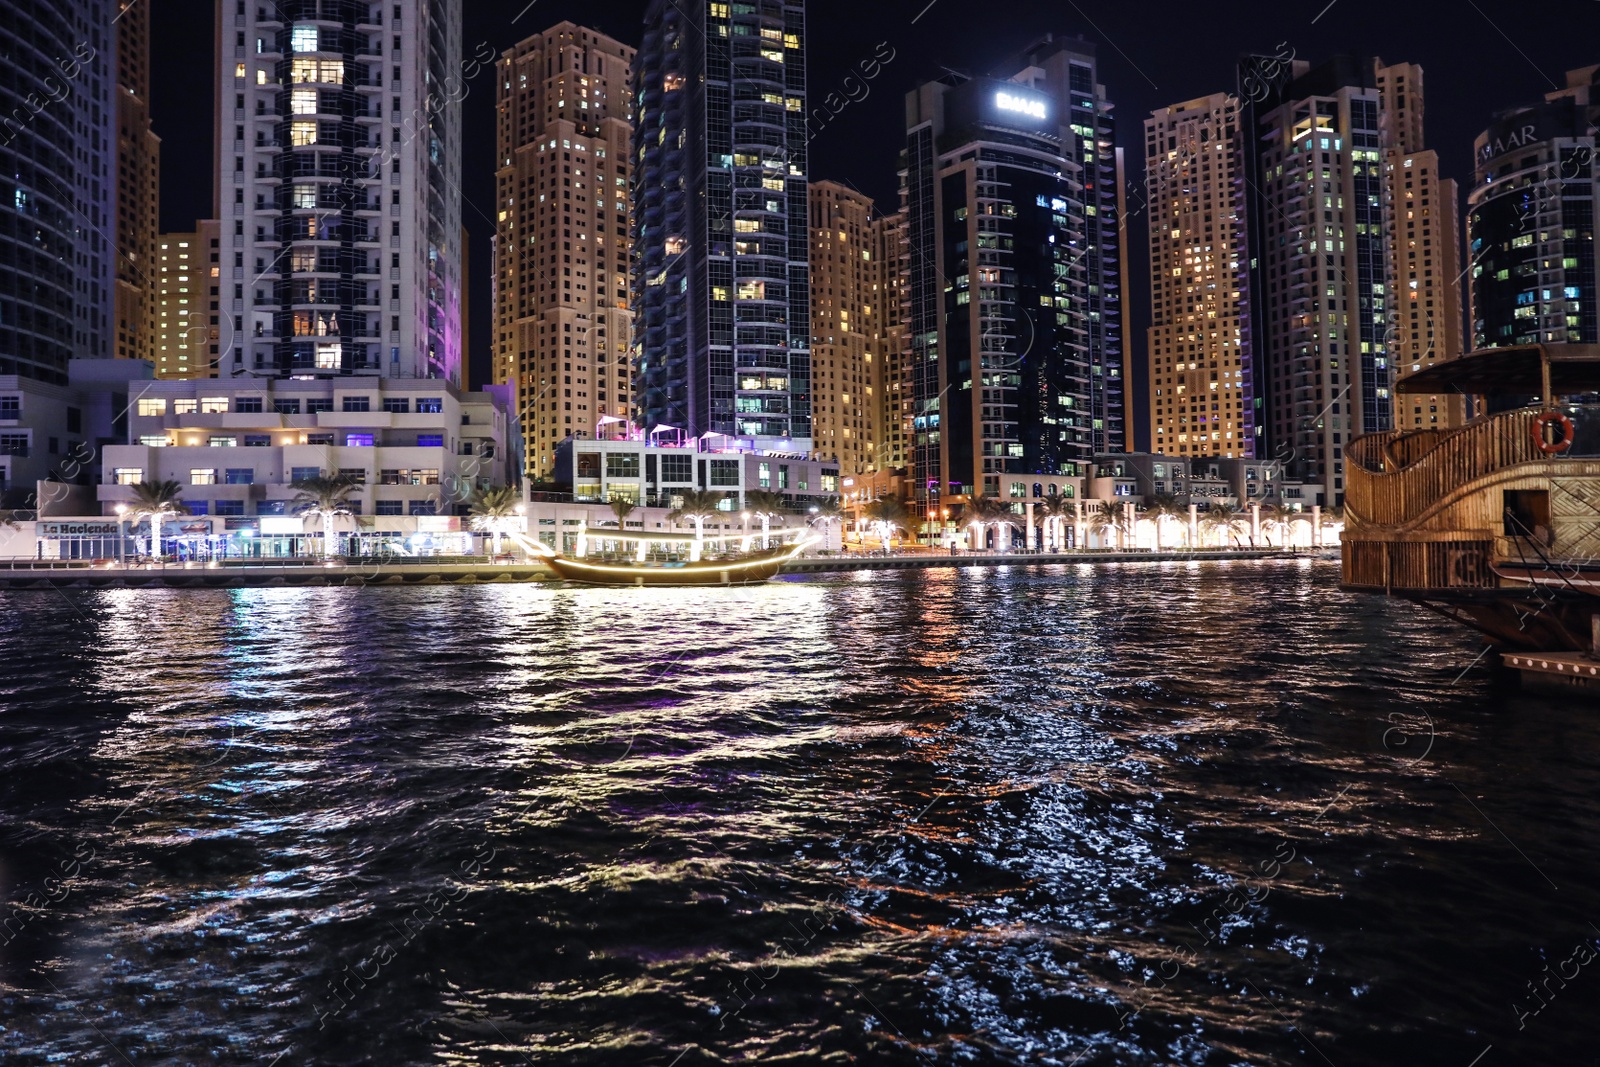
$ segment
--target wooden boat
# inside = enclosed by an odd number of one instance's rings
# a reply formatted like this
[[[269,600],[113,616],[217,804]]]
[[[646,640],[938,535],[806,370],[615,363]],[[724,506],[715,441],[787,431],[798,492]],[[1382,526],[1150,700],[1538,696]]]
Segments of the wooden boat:
[[[1478,351],[1436,364],[1396,382],[1397,393],[1471,394],[1481,414],[1459,428],[1392,431],[1365,435],[1350,442],[1346,452],[1342,577],[1344,586],[1408,599],[1475,629],[1501,649],[1580,652],[1591,649],[1594,616],[1600,615],[1600,409],[1600,344],[1537,344]]]
[[[651,544],[692,545],[695,553],[707,546],[726,548],[729,541],[750,542],[754,536],[749,534],[727,535],[701,539],[679,534],[648,534],[605,528],[587,528],[579,542],[578,555],[559,554],[535,540],[526,542],[561,579],[580,583],[613,586],[712,586],[757,584],[774,578],[788,561],[794,558],[812,541],[798,536],[799,531],[782,531],[798,535],[796,541],[763,550],[737,552],[717,558],[662,562],[643,559]],[[636,545],[638,550],[633,560],[593,558],[586,553],[587,544],[601,540]]]

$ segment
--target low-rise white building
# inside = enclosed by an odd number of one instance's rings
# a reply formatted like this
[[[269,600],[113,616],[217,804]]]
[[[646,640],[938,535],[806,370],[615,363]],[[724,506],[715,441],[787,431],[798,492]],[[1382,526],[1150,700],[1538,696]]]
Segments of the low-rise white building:
[[[474,541],[462,531],[474,493],[520,482],[520,435],[506,387],[465,394],[440,379],[353,378],[328,380],[212,379],[143,382],[128,401],[127,443],[105,447],[97,493],[100,517],[114,519],[133,506],[136,483],[171,481],[179,482],[187,514],[173,519],[162,533],[182,549],[205,555],[293,555],[315,550],[321,527],[296,515],[294,483],[321,476],[342,477],[357,486],[347,502],[352,517],[339,523],[340,550],[361,552],[403,542],[420,551],[471,551]],[[39,529],[40,555],[103,554],[102,546],[47,545],[57,532]]]

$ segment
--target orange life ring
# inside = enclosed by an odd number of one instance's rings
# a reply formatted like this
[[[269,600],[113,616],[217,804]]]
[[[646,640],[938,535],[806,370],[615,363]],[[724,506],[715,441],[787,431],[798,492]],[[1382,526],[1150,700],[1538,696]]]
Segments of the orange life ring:
[[[1531,425],[1531,429],[1536,447],[1546,455],[1561,453],[1570,448],[1573,442],[1575,429],[1571,419],[1563,413],[1555,410],[1546,410],[1536,416]],[[1545,428],[1553,422],[1559,424],[1562,432],[1561,440],[1552,444],[1546,439]]]

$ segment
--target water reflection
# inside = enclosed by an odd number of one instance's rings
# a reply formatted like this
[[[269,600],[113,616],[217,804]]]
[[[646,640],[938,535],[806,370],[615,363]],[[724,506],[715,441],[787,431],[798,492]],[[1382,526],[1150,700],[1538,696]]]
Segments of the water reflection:
[[[1468,1062],[1486,1045],[1573,1063],[1577,996],[1552,1004],[1524,1034],[1509,1011],[1547,945],[1569,952],[1594,904],[1586,858],[1600,829],[1594,720],[1495,690],[1469,638],[1399,605],[1338,593],[1332,566],[1276,562],[848,575],[725,590],[595,590],[529,586],[6,594],[0,618],[6,813],[0,856],[5,895],[20,903],[76,856],[66,895],[27,905],[4,939],[1,1049],[9,1062],[426,1063],[692,1063],[837,1057],[877,1063],[1109,1063]]]

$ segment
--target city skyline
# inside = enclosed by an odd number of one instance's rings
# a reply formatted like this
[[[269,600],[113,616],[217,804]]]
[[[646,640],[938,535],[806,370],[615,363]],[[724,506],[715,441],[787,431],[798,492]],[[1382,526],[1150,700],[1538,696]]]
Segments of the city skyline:
[[[1442,171],[1465,191],[1471,180],[1471,141],[1502,110],[1531,103],[1561,83],[1562,72],[1594,61],[1585,35],[1560,31],[1567,24],[1600,21],[1589,5],[1559,4],[1549,18],[1515,25],[1495,14],[1443,18],[1435,6],[1394,11],[1375,3],[1341,2],[1326,12],[1293,12],[1268,4],[1235,4],[1212,20],[1188,20],[1181,32],[1152,32],[1145,17],[1129,9],[1081,13],[1011,0],[985,6],[985,24],[1005,27],[976,38],[964,30],[971,12],[946,0],[862,8],[837,0],[811,0],[807,17],[813,25],[850,27],[848,34],[828,32],[808,54],[809,76],[820,98],[836,93],[832,118],[811,130],[812,177],[854,185],[887,210],[895,205],[894,157],[902,140],[902,94],[944,66],[980,74],[1044,33],[1079,34],[1101,43],[1103,79],[1122,116],[1121,145],[1134,147],[1130,135],[1154,109],[1235,87],[1234,67],[1244,52],[1277,53],[1282,45],[1315,63],[1341,50],[1422,65],[1428,71],[1430,146],[1439,152]],[[209,181],[184,174],[179,161],[209,147],[210,80],[178,61],[200,47],[210,51],[211,0],[178,0],[154,5],[155,65],[164,72],[153,88],[154,125],[163,142],[162,230],[190,230],[210,201]],[[566,18],[635,47],[642,36],[644,0],[606,0],[596,3],[542,0],[538,5],[468,5],[462,38],[469,57],[482,45],[499,53]],[[469,148],[463,167],[463,221],[472,237],[472,278],[488,279],[494,212],[492,76],[479,74],[463,100],[463,137]],[[1128,216],[1140,230],[1130,239],[1128,348],[1141,349],[1150,319],[1142,221],[1142,152],[1132,151],[1128,160]],[[487,285],[478,285],[472,296],[473,381],[489,381],[490,313]],[[880,40],[895,48],[895,59],[868,81],[861,80],[860,61],[870,59]],[[1128,395],[1143,397],[1149,387],[1136,360]],[[1485,53],[1495,56],[1491,77],[1483,77]]]

